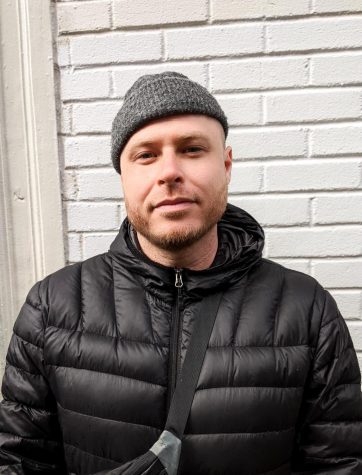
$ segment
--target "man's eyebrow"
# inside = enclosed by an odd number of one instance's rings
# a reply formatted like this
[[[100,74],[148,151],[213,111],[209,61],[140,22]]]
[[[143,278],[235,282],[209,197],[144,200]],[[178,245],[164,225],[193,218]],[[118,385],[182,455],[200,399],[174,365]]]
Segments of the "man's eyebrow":
[[[201,139],[209,143],[209,139],[204,135],[199,133],[190,133],[192,134],[188,134],[182,135],[176,138],[175,142],[178,144],[193,140],[199,140]],[[154,145],[158,143],[158,140],[144,140],[133,144],[130,148],[130,152],[131,152],[139,148],[148,147],[154,146]]]

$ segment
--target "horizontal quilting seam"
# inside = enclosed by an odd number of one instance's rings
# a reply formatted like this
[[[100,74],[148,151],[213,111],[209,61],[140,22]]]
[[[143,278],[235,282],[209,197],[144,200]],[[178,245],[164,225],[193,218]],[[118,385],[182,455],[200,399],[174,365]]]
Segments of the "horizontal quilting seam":
[[[304,389],[304,386],[213,386],[211,387],[205,388],[201,387],[196,390],[197,391],[205,391],[219,389],[292,389],[297,390]]]
[[[314,348],[313,346],[306,344],[296,344],[294,345],[283,345],[285,346],[279,345],[275,346],[267,345],[259,346],[255,345],[233,346],[228,345],[216,346],[208,346],[208,349],[212,350],[225,349],[254,349],[252,348],[259,349],[263,349],[263,348],[276,350],[275,349],[291,348],[298,347]]]
[[[219,386],[217,387],[203,387],[197,388],[197,391],[213,390],[218,389],[293,389],[297,390],[299,389],[303,389],[303,386]]]
[[[42,411],[45,413],[46,413],[51,416],[55,416],[56,414],[56,413],[43,408],[44,407],[35,406],[28,403],[25,403],[21,401],[8,399],[9,398],[4,397],[4,401],[10,403],[16,404],[22,406],[38,411]]]
[[[315,422],[311,422],[309,427],[318,426],[337,425],[347,424],[350,425],[361,425],[362,423],[362,418],[361,420],[357,420],[353,419],[355,420],[337,420],[333,421],[323,420],[319,420]]]
[[[13,333],[16,337],[20,339],[25,343],[31,345],[40,350],[43,350],[43,347],[37,345],[27,340],[14,331]]]
[[[127,422],[120,420],[111,419],[109,418],[96,416],[84,413],[67,408],[63,407],[58,401],[57,404],[63,411],[71,412],[71,413],[80,415],[82,417],[87,417],[95,419],[98,419],[102,421],[108,421],[126,425],[136,426],[139,427],[146,428],[154,430],[162,430],[162,428],[158,427],[150,426],[148,425],[129,422]]]
[[[277,434],[283,432],[290,432],[295,430],[295,426],[289,426],[291,427],[268,431],[242,432],[229,432],[225,433],[221,432],[217,433],[189,433],[185,434],[185,437],[194,437],[203,436],[207,437],[228,436],[255,437],[259,437],[268,434]]]
[[[41,377],[43,376],[39,373],[34,373],[19,367],[10,362],[7,358],[6,360],[6,364],[14,368],[20,372],[22,372],[35,377]]]
[[[138,381],[138,382],[153,386],[161,387],[162,388],[166,388],[167,386],[162,385],[139,379],[122,375],[122,374],[113,373],[105,371],[101,371],[87,368],[82,368],[73,366],[69,366],[62,364],[56,363],[58,364],[45,363],[45,366],[59,368],[63,368],[74,369],[82,371],[89,371],[95,373],[104,374],[112,376],[115,376],[134,381]]]
[[[6,434],[11,436],[12,437],[21,441],[22,440],[27,440],[37,442],[37,441],[42,442],[49,442],[53,444],[60,445],[60,441],[47,438],[35,438],[23,436],[19,436],[19,435],[8,432],[2,431],[0,431],[1,434]]]
[[[97,458],[108,461],[112,461],[118,463],[122,463],[121,461],[113,459],[100,456],[86,450],[80,448],[68,442],[63,441],[63,444],[66,446],[72,447],[73,448],[88,455],[90,455],[95,458]]]
[[[70,333],[74,333],[87,334],[97,336],[124,341],[126,342],[142,344],[147,345],[154,346],[158,348],[168,348],[168,345],[160,345],[156,343],[150,342],[146,342],[139,340],[134,340],[122,337],[109,335],[105,335],[101,333],[91,332],[87,330],[75,330],[58,326],[52,325],[48,325],[47,329],[48,328],[53,328],[65,331],[67,331]]]

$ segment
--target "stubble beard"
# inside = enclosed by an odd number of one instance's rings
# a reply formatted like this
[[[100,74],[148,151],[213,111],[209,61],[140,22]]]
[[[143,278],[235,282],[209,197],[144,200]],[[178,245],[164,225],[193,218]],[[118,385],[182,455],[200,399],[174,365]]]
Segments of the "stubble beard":
[[[154,246],[165,251],[176,251],[185,250],[204,237],[218,223],[225,211],[227,203],[227,183],[218,192],[213,195],[214,197],[205,210],[202,223],[198,227],[185,223],[180,222],[180,226],[166,233],[158,233],[150,228],[149,221],[138,207],[132,207],[125,197],[125,202],[128,219],[138,234],[140,234]],[[187,211],[177,211],[173,213],[167,213],[167,218],[173,220],[181,220],[187,215]]]

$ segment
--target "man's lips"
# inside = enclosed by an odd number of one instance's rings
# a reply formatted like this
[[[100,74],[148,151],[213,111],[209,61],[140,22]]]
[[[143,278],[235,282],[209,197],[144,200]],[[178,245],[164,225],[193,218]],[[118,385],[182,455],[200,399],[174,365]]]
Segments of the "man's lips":
[[[155,209],[171,210],[182,209],[188,207],[194,203],[194,202],[195,201],[188,198],[179,197],[181,198],[169,199],[163,200],[156,204]]]

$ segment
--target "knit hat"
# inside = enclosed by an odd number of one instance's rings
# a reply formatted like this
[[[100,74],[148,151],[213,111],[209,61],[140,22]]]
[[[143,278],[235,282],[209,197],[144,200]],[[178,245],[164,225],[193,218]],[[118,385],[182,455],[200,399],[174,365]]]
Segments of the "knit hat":
[[[151,75],[144,75],[137,79],[127,92],[122,106],[113,120],[111,136],[111,155],[114,167],[120,174],[120,155],[131,135],[151,120],[178,114],[202,114],[214,118],[220,122],[227,137],[228,127],[227,119],[219,104],[207,89],[180,73],[169,71]]]

